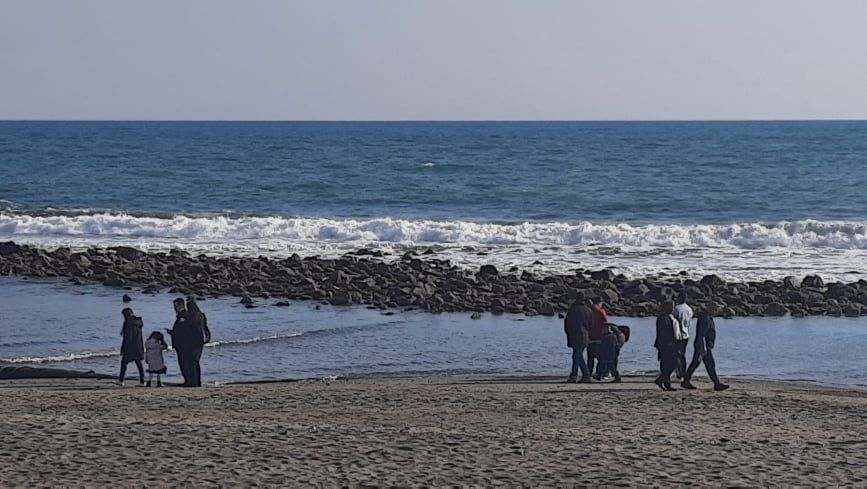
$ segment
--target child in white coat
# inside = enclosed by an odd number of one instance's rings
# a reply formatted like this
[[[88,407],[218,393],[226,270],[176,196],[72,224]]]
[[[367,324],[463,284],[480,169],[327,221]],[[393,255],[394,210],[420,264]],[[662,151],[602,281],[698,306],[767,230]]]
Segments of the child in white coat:
[[[162,333],[154,331],[149,337],[145,344],[145,357],[148,367],[147,371],[149,376],[145,387],[151,387],[153,375],[156,374],[157,378],[157,387],[162,387],[161,379],[161,375],[167,372],[163,356],[163,351],[167,350],[168,346],[164,340]]]

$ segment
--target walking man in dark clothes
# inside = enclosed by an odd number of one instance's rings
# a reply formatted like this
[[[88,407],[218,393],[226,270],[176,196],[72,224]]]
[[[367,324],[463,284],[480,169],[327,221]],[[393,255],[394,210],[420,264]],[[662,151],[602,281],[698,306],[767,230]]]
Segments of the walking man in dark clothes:
[[[716,332],[713,316],[714,311],[712,306],[707,306],[704,311],[699,314],[696,327],[696,333],[694,343],[694,354],[681,385],[684,389],[693,389],[697,388],[689,381],[701,362],[704,363],[708,375],[714,384],[714,391],[723,391],[729,388],[729,385],[723,384],[719,379],[715,367],[715,361],[712,352],[715,344]]]
[[[658,352],[658,356],[660,364],[660,374],[654,381],[662,390],[669,391],[676,390],[671,385],[670,377],[677,365],[677,349],[676,332],[679,327],[677,320],[672,314],[674,305],[668,301],[662,305],[659,316],[656,322],[656,337],[654,345]]]

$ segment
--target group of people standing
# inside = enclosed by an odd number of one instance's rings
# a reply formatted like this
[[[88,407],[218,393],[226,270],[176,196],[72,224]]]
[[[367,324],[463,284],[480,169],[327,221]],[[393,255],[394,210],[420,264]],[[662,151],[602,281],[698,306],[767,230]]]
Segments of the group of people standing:
[[[660,375],[653,381],[665,391],[675,390],[671,385],[671,376],[675,374],[685,389],[696,389],[690,381],[699,364],[703,363],[716,391],[727,390],[729,386],[721,382],[717,376],[713,354],[716,337],[713,306],[704,307],[697,316],[693,360],[687,365],[686,353],[689,342],[690,323],[694,314],[692,309],[687,303],[687,296],[683,293],[676,305],[672,302],[663,303],[656,324],[656,335],[654,346],[657,350],[660,364]],[[572,349],[572,367],[567,383],[591,383],[592,379],[601,380],[609,375],[613,376],[613,382],[621,382],[618,364],[620,349],[629,338],[630,331],[629,327],[610,324],[602,301],[579,296],[566,314],[564,328],[567,338],[567,346]],[[596,362],[596,373],[592,372]],[[583,358],[586,350],[587,359]]]
[[[179,368],[184,380],[182,387],[197,387],[202,386],[200,361],[204,346],[211,341],[211,333],[207,323],[207,317],[199,308],[194,298],[190,297],[185,301],[179,297],[172,303],[176,314],[176,319],[171,329],[165,329],[172,338],[172,345],[177,355]],[[161,375],[165,374],[167,370],[162,353],[169,348],[161,332],[157,331],[152,332],[147,342],[143,342],[143,321],[141,317],[136,316],[131,308],[126,308],[122,311],[124,322],[121,332],[122,339],[121,352],[121,366],[118,384],[123,385],[128,364],[133,362],[138,369],[140,386],[151,387],[154,374],[157,378],[156,387],[162,387]],[[142,362],[143,358],[147,361],[149,377],[146,383]]]
[[[592,379],[601,380],[610,375],[615,383],[621,382],[618,364],[620,349],[629,338],[630,328],[609,323],[608,316],[602,303],[598,300],[579,297],[567,313],[564,323],[564,328],[567,338],[567,346],[573,349],[572,367],[568,382],[573,383],[590,383]],[[586,349],[587,359],[583,358]],[[577,378],[580,369],[581,379]]]

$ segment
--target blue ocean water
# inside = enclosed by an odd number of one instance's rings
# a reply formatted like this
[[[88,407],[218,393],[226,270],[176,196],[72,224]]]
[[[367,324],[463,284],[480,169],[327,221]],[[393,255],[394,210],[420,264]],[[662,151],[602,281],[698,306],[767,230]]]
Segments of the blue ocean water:
[[[338,122],[237,123],[233,122],[0,122],[0,197],[25,209],[94,209],[164,214],[223,214],[279,216],[431,219],[510,223],[534,221],[655,224],[719,224],[786,221],[864,219],[867,206],[867,122],[396,122],[392,123]]]
[[[484,262],[544,271],[567,272],[576,268],[613,267],[631,276],[684,271],[691,275],[710,273],[743,280],[821,273],[828,279],[853,280],[865,277],[867,250],[867,122],[272,122],[6,122],[0,122],[0,238],[51,247],[126,245],[159,250],[176,247],[207,253],[333,255],[368,246],[394,252],[413,247],[432,247],[460,264],[472,267]]]

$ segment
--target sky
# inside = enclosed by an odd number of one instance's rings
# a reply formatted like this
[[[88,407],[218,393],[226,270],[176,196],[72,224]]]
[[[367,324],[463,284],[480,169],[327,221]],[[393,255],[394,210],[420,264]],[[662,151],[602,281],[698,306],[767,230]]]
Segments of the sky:
[[[570,120],[867,119],[867,27],[867,2],[860,0],[591,0],[159,0],[143,2],[108,0],[1,0],[0,5],[0,119],[127,120]]]

